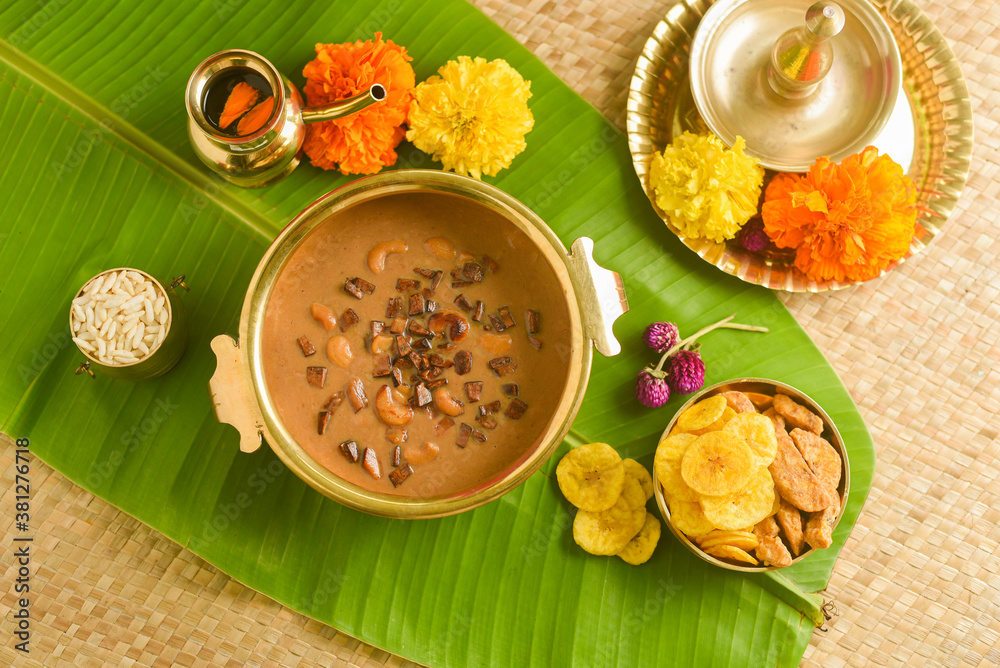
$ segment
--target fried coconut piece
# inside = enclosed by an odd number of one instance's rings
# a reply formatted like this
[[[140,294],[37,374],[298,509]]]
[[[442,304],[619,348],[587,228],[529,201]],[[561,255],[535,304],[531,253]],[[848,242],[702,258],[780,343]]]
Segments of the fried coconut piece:
[[[777,450],[774,460],[768,467],[774,481],[776,491],[794,506],[807,512],[819,511],[831,505],[826,490],[818,478],[809,467],[787,433],[782,429],[776,429]]]
[[[568,452],[559,463],[556,470],[557,481],[561,491],[568,501],[581,510],[592,512],[604,511],[614,506],[621,495],[626,476],[622,460],[615,449],[604,443],[593,443],[583,445]]]
[[[661,528],[659,520],[647,511],[644,518],[643,526],[637,535],[628,543],[624,549],[616,555],[631,565],[639,565],[646,562],[652,556],[661,534]]]
[[[829,494],[836,500],[830,506],[818,512],[811,513],[807,522],[804,535],[805,542],[815,549],[824,549],[830,547],[832,540],[833,528],[841,509],[841,502],[838,494],[830,489]]]
[[[766,409],[762,414],[768,417],[772,422],[776,428],[785,429],[786,425],[784,418],[775,411],[773,407],[769,407],[771,408]]]
[[[782,394],[776,394],[774,398],[773,407],[777,413],[783,417],[787,424],[794,428],[798,428],[813,432],[818,435],[823,432],[823,422],[820,417],[787,396]]]
[[[804,541],[802,516],[797,508],[784,499],[780,499],[780,507],[775,517],[783,532],[791,548],[792,554],[797,557],[801,554]]]
[[[801,454],[811,469],[827,489],[837,490],[842,474],[842,461],[838,452],[828,441],[812,432],[796,428],[792,430],[789,434]]]
[[[728,406],[734,410],[737,414],[742,413],[756,413],[758,412],[751,400],[745,393],[738,391],[729,391],[721,393],[721,396],[725,397]]]
[[[779,529],[773,517],[768,517],[754,526],[754,533],[757,537],[759,543],[755,550],[757,558],[766,565],[781,567],[791,565],[792,557],[778,536]]]

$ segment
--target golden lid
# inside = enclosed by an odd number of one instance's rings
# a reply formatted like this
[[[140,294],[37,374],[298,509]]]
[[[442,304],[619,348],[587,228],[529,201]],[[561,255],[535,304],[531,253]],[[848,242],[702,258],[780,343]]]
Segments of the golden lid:
[[[747,153],[759,159],[762,166],[778,171],[805,171],[821,155],[838,161],[874,142],[890,118],[900,86],[902,68],[898,48],[884,19],[864,0],[820,0],[720,0],[705,13],[692,40],[690,67],[691,86],[695,104],[708,127],[730,146],[739,134],[746,140]]]

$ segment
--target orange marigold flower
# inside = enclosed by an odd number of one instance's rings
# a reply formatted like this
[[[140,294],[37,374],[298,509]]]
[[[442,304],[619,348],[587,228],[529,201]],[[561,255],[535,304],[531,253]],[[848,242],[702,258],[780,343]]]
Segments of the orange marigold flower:
[[[397,161],[395,149],[405,135],[404,125],[415,84],[415,75],[405,48],[395,44],[390,40],[382,41],[382,33],[375,33],[375,39],[344,44],[315,44],[317,56],[304,67],[303,74],[308,80],[304,88],[308,106],[318,106],[342,100],[356,95],[376,83],[382,84],[388,93],[385,100],[347,117],[308,125],[304,149],[314,165],[327,169],[338,169],[343,174],[373,174]]]
[[[825,157],[819,158],[806,174],[778,174],[766,189],[762,213],[766,233],[778,247],[796,249],[795,266],[807,276],[818,281],[861,281],[873,278],[905,255],[911,244],[917,215],[915,186],[899,165],[886,155],[879,156],[877,148],[870,146],[859,153],[850,156],[837,165]]]

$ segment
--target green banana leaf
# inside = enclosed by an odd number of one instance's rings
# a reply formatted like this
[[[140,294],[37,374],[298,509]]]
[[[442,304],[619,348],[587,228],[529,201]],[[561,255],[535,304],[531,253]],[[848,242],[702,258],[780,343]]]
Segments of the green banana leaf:
[[[722,274],[686,249],[658,220],[637,182],[624,138],[518,43],[470,5],[458,0],[409,0],[267,3],[260,0],[133,2],[31,0],[4,5],[0,13],[0,145],[2,152],[0,218],[0,428],[10,436],[29,437],[36,454],[70,479],[182,544],[237,579],[295,609],[404,657],[439,666],[513,665],[797,665],[821,614],[818,596],[869,492],[875,464],[871,439],[849,395],[827,362],[773,294]],[[247,48],[261,53],[299,85],[314,44],[370,37],[376,30],[409,48],[419,82],[457,54],[504,58],[532,81],[534,126],[525,152],[492,182],[537,210],[567,245],[580,235],[593,237],[598,261],[624,277],[632,309],[615,327],[624,353],[594,362],[589,391],[571,435],[549,463],[514,492],[471,513],[430,521],[385,520],[348,510],[316,493],[287,471],[267,448],[241,455],[235,430],[216,423],[205,388],[216,364],[208,343],[218,333],[235,334],[245,288],[268,243],[300,208],[349,179],[304,164],[286,180],[266,190],[243,190],[214,179],[196,159],[187,141],[182,94],[189,74],[204,57],[223,48]],[[744,575],[716,569],[691,555],[666,531],[652,560],[640,567],[582,553],[571,538],[572,510],[559,493],[552,474],[556,461],[575,442],[603,440],[649,467],[659,434],[684,397],[659,410],[644,409],[631,397],[635,373],[651,359],[639,336],[649,321],[669,319],[687,333],[733,312],[741,322],[768,326],[768,335],[716,331],[703,341],[709,383],[746,374],[783,380],[810,394],[830,412],[847,443],[852,469],[851,495],[832,547],[779,574]],[[192,291],[183,297],[190,322],[188,349],[181,363],[163,378],[137,383],[73,375],[82,358],[68,337],[68,302],[86,278],[113,266],[138,266],[163,279],[184,272]],[[429,157],[403,144],[398,167],[431,167]]]

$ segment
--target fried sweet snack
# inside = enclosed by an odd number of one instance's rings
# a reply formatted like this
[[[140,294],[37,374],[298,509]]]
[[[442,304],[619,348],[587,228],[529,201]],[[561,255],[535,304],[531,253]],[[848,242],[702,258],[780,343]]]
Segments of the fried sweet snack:
[[[713,556],[753,565],[758,565],[758,561],[746,551],[732,545],[727,545],[718,545],[704,549],[705,552]]]
[[[825,488],[808,466],[789,436],[783,429],[775,429],[777,447],[775,459],[768,467],[774,481],[776,491],[794,506],[807,512],[813,512],[821,510],[830,504]]]
[[[645,502],[652,498],[654,494],[652,477],[648,470],[638,462],[636,460],[628,458],[623,460],[623,464],[626,478],[634,478],[639,484],[645,496]]]
[[[606,443],[593,443],[581,446],[569,451],[558,464],[556,471],[557,482],[564,496],[576,507],[589,512],[599,512],[613,507],[621,494],[625,479],[624,467],[618,453]]]
[[[759,542],[755,534],[750,531],[743,530],[731,531],[721,531],[717,530],[698,538],[697,542],[702,549],[706,549],[712,547],[720,545],[731,545],[747,551],[756,548]]]
[[[773,407],[769,407],[771,408],[766,409],[762,414],[768,417],[772,422],[776,428],[785,429],[786,425],[784,418],[775,411]]]
[[[651,557],[658,543],[661,533],[660,521],[648,511],[644,518],[644,522],[640,531],[617,555],[627,563],[634,565],[640,565],[648,561]]]
[[[748,396],[744,392],[738,391],[727,391],[719,394],[726,398],[727,405],[734,410],[737,414],[744,413],[756,413],[758,412],[754,404]]]
[[[695,403],[683,411],[678,418],[676,424],[681,432],[693,432],[709,427],[721,418],[727,405],[724,397],[717,395]]]
[[[796,557],[801,554],[804,542],[802,517],[799,510],[787,501],[778,497],[780,500],[780,507],[775,516],[777,523],[781,528],[787,540],[792,553]]]
[[[673,525],[679,530],[690,537],[697,537],[707,534],[715,529],[714,525],[706,518],[700,504],[696,502],[686,502],[668,498],[667,503],[670,513],[670,518]]]
[[[573,534],[575,542],[584,550],[594,555],[614,555],[621,551],[638,532],[641,527],[641,522],[636,528],[633,511],[622,494],[611,507],[603,511],[593,512],[582,510],[578,511],[573,523]]]
[[[773,517],[767,517],[754,527],[754,532],[758,539],[759,544],[755,550],[758,559],[766,565],[781,567],[790,565],[792,561],[791,555],[778,536],[778,527]]]
[[[687,448],[681,463],[681,474],[684,480],[694,491],[704,495],[715,496],[723,496],[738,491],[748,483],[755,469],[756,461],[754,453],[742,439],[734,434],[722,430],[702,435]]]
[[[792,430],[789,434],[803,458],[820,481],[826,488],[836,490],[840,482],[842,471],[842,460],[838,453],[828,441],[812,432],[796,428]]]
[[[831,547],[833,528],[841,509],[840,497],[832,489],[829,493],[837,499],[832,504],[821,511],[810,514],[804,533],[804,541],[815,549],[823,549]]]
[[[786,395],[776,394],[774,398],[773,406],[777,413],[785,419],[786,423],[794,428],[801,428],[819,435],[823,433],[823,422],[821,418]]]
[[[705,516],[718,530],[731,531],[756,524],[771,514],[775,496],[774,484],[766,467],[758,467],[751,480],[744,488],[727,496],[715,497],[703,496],[700,502]]]
[[[724,431],[733,433],[740,437],[754,452],[760,465],[767,466],[773,461],[776,453],[777,447],[774,425],[770,420],[761,414],[744,412],[738,414],[725,426]]]

